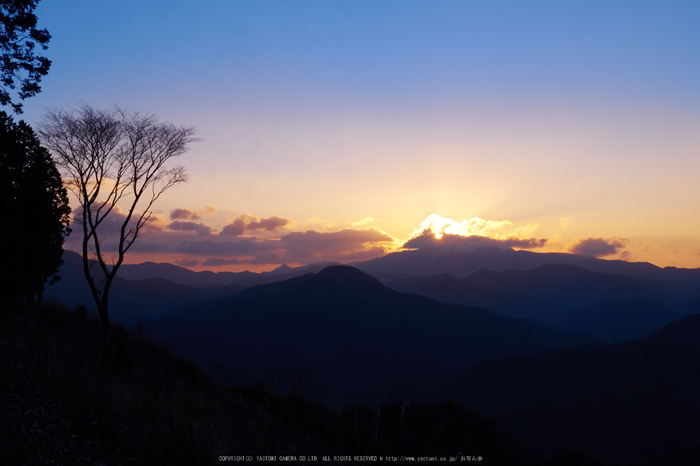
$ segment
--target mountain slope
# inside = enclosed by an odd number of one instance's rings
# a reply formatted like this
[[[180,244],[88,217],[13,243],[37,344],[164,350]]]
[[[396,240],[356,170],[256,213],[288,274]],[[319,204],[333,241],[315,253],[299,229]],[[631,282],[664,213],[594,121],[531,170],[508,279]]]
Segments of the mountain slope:
[[[198,288],[177,284],[162,278],[153,278],[138,280],[127,280],[116,276],[110,292],[110,319],[127,326],[133,325],[136,319],[149,320],[157,318],[182,306],[188,306],[234,295],[245,288],[236,284],[215,288]],[[94,308],[94,302],[83,272],[82,258],[77,254],[64,250],[64,263],[59,272],[61,279],[56,284],[46,287],[44,298],[48,300],[56,300],[72,307],[83,304],[89,310]]]
[[[492,418],[518,441],[544,453],[569,449],[608,461],[645,463],[655,458],[662,460],[660,464],[683,464],[683,454],[674,460],[663,458],[666,450],[684,451],[697,458],[697,437],[700,430],[700,400],[697,396],[697,389],[700,385],[700,315],[690,315],[640,340],[611,345],[558,350],[532,356],[511,357],[484,361],[467,370],[459,380],[453,392],[453,399],[480,414]]]
[[[461,305],[482,307],[514,317],[533,318],[548,324],[571,330],[584,331],[598,338],[612,342],[644,337],[683,316],[695,312],[700,312],[700,307],[689,304],[671,306],[689,293],[680,292],[680,284],[665,280],[639,278],[626,275],[617,275],[590,271],[573,265],[547,264],[531,270],[493,271],[482,269],[460,280],[449,274],[391,281],[388,286],[398,290],[420,294],[444,302]]]
[[[464,369],[484,358],[512,354],[530,354],[549,349],[599,342],[583,334],[561,331],[533,321],[512,319],[480,309],[455,307],[414,295],[400,293],[386,288],[377,280],[351,267],[338,266],[327,268],[317,274],[309,274],[281,282],[253,287],[204,311],[197,307],[182,315],[170,315],[149,324],[149,331],[158,338],[168,341],[185,355],[211,367],[225,365],[235,369],[239,383],[247,383],[254,372],[263,379],[273,374],[281,384],[302,371],[310,378],[311,390],[329,400],[345,401],[436,400]]]
[[[246,287],[279,281],[312,272],[316,272],[335,263],[329,263],[311,264],[295,268],[283,265],[272,271],[257,273],[248,271],[240,272],[217,272],[205,271],[195,272],[188,269],[167,263],[146,262],[138,264],[125,264],[121,266],[117,274],[119,277],[129,280],[134,280],[154,278],[164,278],[174,283],[193,287],[206,288],[220,287],[234,284]]]

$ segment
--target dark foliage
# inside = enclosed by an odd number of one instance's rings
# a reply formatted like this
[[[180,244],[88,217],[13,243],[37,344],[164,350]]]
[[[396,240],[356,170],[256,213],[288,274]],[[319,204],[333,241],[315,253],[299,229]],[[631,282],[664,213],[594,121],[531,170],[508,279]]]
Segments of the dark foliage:
[[[513,443],[497,431],[493,423],[451,403],[428,405],[398,403],[369,407],[352,403],[339,410],[294,393],[282,397],[258,386],[223,388],[195,366],[173,355],[167,347],[130,336],[120,327],[112,328],[113,348],[105,357],[100,321],[86,317],[84,308],[71,313],[61,307],[41,305],[27,312],[0,312],[0,464],[136,464],[219,464],[219,455],[287,455],[324,456],[351,455],[482,456],[481,464],[535,465],[591,464],[595,462],[571,462],[575,454],[560,462],[555,458],[544,461],[522,456]]]
[[[69,232],[68,226],[70,210],[67,195],[56,167],[47,150],[41,147],[32,129],[22,121],[17,124],[4,112],[0,112],[0,201],[6,221],[0,232],[0,243],[4,249],[2,254],[3,258],[0,267],[0,300],[17,304],[32,302],[37,295],[40,299],[46,281],[57,273],[62,261],[61,257],[64,238]]]
[[[30,97],[40,92],[40,81],[48,72],[51,64],[50,60],[36,54],[36,48],[47,49],[47,45],[51,37],[47,30],[37,28],[37,18],[33,11],[40,0],[1,0],[0,5],[0,105],[10,105],[16,113],[22,113],[22,104],[13,101],[10,93],[19,85],[18,96],[20,100]]]

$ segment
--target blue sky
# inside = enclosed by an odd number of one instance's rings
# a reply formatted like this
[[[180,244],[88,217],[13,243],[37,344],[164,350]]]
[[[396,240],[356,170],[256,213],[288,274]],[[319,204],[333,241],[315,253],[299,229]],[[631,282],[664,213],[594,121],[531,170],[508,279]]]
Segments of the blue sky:
[[[164,215],[176,208],[201,209],[215,205],[218,213],[204,219],[215,232],[243,213],[263,218],[279,216],[293,220],[291,229],[334,232],[362,220],[402,242],[430,213],[460,221],[475,217],[512,223],[549,239],[552,250],[566,250],[583,237],[628,238],[628,257],[663,264],[700,266],[700,190],[695,179],[700,165],[700,5],[693,2],[309,1],[42,1],[37,9],[40,24],[53,34],[47,55],[54,63],[39,95],[26,101],[24,119],[36,125],[47,108],[71,108],[83,101],[100,108],[113,105],[159,115],[162,119],[198,128],[201,139],[181,161],[191,172],[191,182],[170,192],[159,205]]]

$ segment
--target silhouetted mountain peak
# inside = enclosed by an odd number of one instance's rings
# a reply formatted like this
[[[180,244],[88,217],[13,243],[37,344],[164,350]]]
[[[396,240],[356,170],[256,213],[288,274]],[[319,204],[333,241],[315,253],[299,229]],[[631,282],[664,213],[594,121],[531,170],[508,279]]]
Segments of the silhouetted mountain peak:
[[[292,271],[293,269],[287,265],[283,264],[281,265],[270,272],[269,273],[271,274],[288,273]]]
[[[317,279],[321,284],[328,285],[335,284],[352,287],[363,287],[375,289],[380,288],[385,288],[380,281],[369,275],[353,267],[341,265],[336,265],[325,268],[316,274]]]
[[[700,314],[693,314],[684,317],[672,323],[648,336],[645,340],[656,343],[667,344],[674,346],[682,346],[686,347],[691,346],[700,351]]]

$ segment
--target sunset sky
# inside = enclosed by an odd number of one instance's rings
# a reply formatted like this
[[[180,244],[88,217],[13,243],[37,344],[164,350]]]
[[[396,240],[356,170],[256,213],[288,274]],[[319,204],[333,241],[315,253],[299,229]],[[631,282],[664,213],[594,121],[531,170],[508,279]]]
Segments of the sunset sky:
[[[345,262],[374,257],[395,249],[427,228],[437,234],[484,235],[538,251],[574,252],[607,258],[651,262],[660,266],[700,267],[700,4],[683,1],[530,1],[220,1],[42,0],[36,10],[40,25],[53,35],[46,55],[54,62],[39,95],[26,101],[22,118],[36,127],[48,109],[71,109],[84,102],[98,108],[119,107],[160,116],[160,120],[196,127],[199,139],[178,162],[188,169],[191,180],[168,191],[156,206],[160,213],[134,247],[127,262],[157,261],[178,263],[196,270],[270,270],[283,263],[296,265],[325,260]],[[66,245],[74,249],[80,240],[75,233]]]

